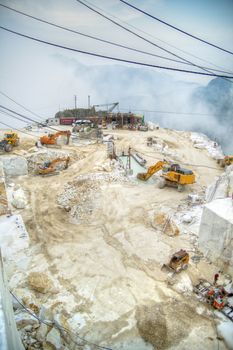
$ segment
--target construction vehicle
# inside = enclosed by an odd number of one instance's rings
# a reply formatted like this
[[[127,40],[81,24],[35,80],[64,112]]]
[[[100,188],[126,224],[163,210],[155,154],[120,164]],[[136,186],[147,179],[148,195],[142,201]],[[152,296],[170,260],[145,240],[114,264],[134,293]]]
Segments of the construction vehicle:
[[[188,268],[189,258],[189,254],[184,250],[182,249],[177,252],[173,254],[168,264],[163,264],[162,269],[165,268],[175,273],[178,273],[182,271],[182,270],[186,270]]]
[[[6,152],[11,152],[13,147],[13,146],[4,139],[5,140],[1,140],[0,143],[0,150]]]
[[[38,174],[43,175],[52,175],[56,173],[57,175],[57,165],[61,163],[62,162],[64,162],[64,169],[67,169],[69,164],[70,159],[69,155],[68,157],[61,158],[57,158],[51,161],[46,162],[42,165],[40,165],[38,170]]]
[[[221,167],[229,166],[229,165],[233,164],[233,155],[228,155],[230,156],[226,156],[222,159],[218,159],[217,161],[218,165],[219,163]]]
[[[106,104],[93,105],[94,108],[99,107],[97,108],[106,106],[107,108],[107,110],[101,111],[103,110],[98,111],[102,114],[103,112],[102,120],[102,124],[101,122],[102,128],[103,129],[107,129],[107,117],[108,113],[111,113],[119,104],[119,102],[115,102]],[[105,114],[107,115],[104,115]]]
[[[161,180],[159,184],[159,188],[164,188],[166,185],[169,186],[177,187],[179,192],[181,192],[184,190],[184,186],[188,184],[192,184],[195,183],[195,177],[194,173],[190,170],[182,168],[181,168],[179,164],[170,164],[166,161],[159,161],[154,165],[150,167],[149,167],[146,173],[139,173],[137,174],[137,178],[143,181],[147,181],[151,176],[160,170],[162,170]]]
[[[4,135],[4,140],[6,140],[8,144],[11,144],[13,146],[18,146],[19,144],[19,139],[20,141],[18,134],[13,132],[5,132]]]
[[[67,138],[66,144],[68,145],[69,144],[69,140],[71,135],[71,133],[68,129],[67,131],[60,131],[54,134],[50,134],[40,137],[40,141],[42,145],[56,145],[57,143],[57,139],[61,136],[66,136]]]
[[[199,296],[199,300],[205,302],[209,304],[214,308],[221,312],[233,322],[233,306],[231,301],[230,303],[230,299],[233,295],[232,293],[228,293],[222,285],[214,285],[207,281],[208,280],[200,279],[198,283],[194,288],[193,291]]]

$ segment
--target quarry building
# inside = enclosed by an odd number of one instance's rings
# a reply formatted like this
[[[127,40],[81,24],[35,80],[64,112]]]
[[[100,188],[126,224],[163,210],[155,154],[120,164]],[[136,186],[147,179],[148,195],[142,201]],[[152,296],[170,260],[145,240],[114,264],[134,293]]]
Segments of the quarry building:
[[[95,107],[90,108],[85,108],[69,109],[62,111],[60,111],[55,114],[54,118],[50,118],[45,121],[49,125],[71,125],[77,121],[82,120],[87,120],[96,125],[114,124],[116,128],[130,128],[132,129],[143,123],[144,123],[144,117],[145,116],[129,112],[125,113],[117,112],[112,112],[111,108],[107,110],[99,110],[97,111]]]

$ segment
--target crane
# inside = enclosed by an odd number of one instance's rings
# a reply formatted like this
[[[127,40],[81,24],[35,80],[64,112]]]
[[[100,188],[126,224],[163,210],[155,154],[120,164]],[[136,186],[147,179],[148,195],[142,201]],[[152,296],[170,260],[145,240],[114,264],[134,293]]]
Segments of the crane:
[[[115,102],[111,103],[103,104],[93,105],[94,109],[96,107],[102,107],[107,106],[107,112],[112,112],[119,104],[119,102]],[[110,105],[110,109],[109,107]]]

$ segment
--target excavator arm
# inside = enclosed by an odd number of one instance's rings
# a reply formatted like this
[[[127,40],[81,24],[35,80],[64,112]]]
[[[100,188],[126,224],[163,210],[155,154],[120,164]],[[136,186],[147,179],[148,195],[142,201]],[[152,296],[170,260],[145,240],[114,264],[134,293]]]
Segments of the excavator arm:
[[[46,135],[42,136],[40,139],[41,144],[52,145],[56,144],[56,141],[58,137],[62,135],[66,135],[67,136],[67,140],[66,144],[69,144],[69,140],[71,135],[71,133],[68,129],[68,131],[60,131],[54,134]]]
[[[42,166],[39,167],[39,174],[42,175],[50,174],[56,171],[56,164],[58,164],[62,162],[66,162],[65,163],[64,169],[67,169],[69,164],[70,159],[69,155],[68,157],[54,159],[53,161],[48,164],[46,163]]]
[[[137,174],[137,178],[143,181],[147,181],[152,175],[162,169],[167,163],[168,162],[162,161],[158,161],[156,164],[148,168],[147,172],[145,173],[139,173]]]

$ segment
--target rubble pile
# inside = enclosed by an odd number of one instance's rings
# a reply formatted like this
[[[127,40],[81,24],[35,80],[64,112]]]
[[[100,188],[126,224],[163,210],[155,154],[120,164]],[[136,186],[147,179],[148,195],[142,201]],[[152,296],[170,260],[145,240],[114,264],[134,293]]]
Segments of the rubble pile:
[[[178,227],[174,221],[172,220],[171,216],[168,215],[164,213],[156,213],[154,217],[153,224],[152,222],[153,227],[157,228],[159,227],[163,233],[167,234],[169,236],[175,236],[179,235],[180,231]]]
[[[20,334],[24,347],[28,350],[40,349],[53,350],[51,349],[62,350],[75,349],[75,344],[71,340],[70,333],[67,323],[63,319],[62,315],[57,314],[52,312],[53,311],[37,307],[36,311],[27,305],[27,310],[23,308],[19,303],[15,311],[15,318],[18,330]],[[64,331],[65,328],[68,331]]]
[[[63,208],[68,212],[70,212],[71,217],[79,221],[84,221],[88,222],[93,211],[94,207],[95,199],[100,191],[100,187],[104,184],[116,182],[125,182],[129,180],[119,171],[114,171],[110,173],[91,173],[78,176],[74,181],[67,183],[64,187],[64,191],[57,197],[57,201],[59,205],[59,207]]]
[[[215,141],[211,141],[206,135],[199,133],[192,132],[190,137],[194,147],[200,149],[206,149],[211,157],[217,160],[217,159],[221,159],[225,157],[221,148]]]

